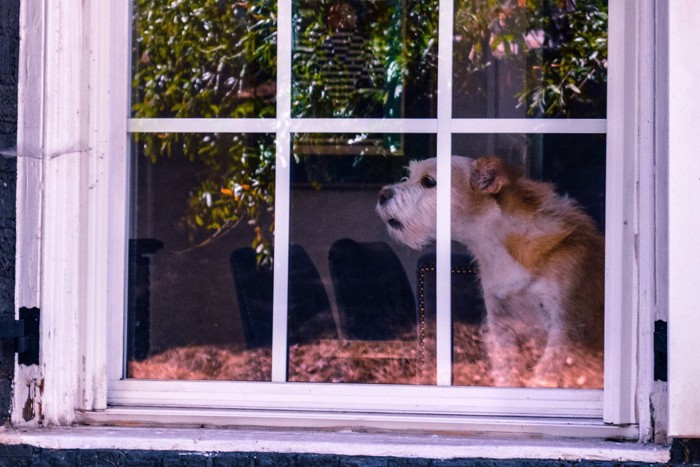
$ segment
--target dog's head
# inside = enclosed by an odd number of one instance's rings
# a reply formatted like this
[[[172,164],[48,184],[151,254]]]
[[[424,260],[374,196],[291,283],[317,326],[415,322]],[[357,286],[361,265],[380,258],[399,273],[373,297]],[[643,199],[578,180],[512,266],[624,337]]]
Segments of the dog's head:
[[[410,174],[408,178],[398,183],[386,186],[380,191],[376,209],[393,239],[414,249],[420,249],[436,238],[437,165],[436,158],[419,161],[411,161],[409,168]],[[508,201],[508,193],[522,175],[521,170],[504,163],[499,157],[487,157],[474,160],[466,157],[452,156],[452,187],[451,191],[453,226],[455,226],[455,217],[459,218],[459,230],[469,230],[471,223],[486,216],[489,211],[500,210],[499,206]]]

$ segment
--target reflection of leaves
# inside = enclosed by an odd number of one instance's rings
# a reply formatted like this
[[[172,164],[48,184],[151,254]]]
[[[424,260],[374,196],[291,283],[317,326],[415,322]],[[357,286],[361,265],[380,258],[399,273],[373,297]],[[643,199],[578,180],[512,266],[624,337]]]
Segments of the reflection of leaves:
[[[557,31],[558,40],[551,39],[549,46],[545,51],[541,67],[530,67],[528,84],[518,96],[519,103],[527,108],[528,114],[558,117],[585,116],[594,117],[604,113],[605,100],[598,97],[604,95],[607,78],[607,6],[601,1],[582,4],[576,9],[570,11],[562,10],[556,11],[545,23],[545,27]]]
[[[202,228],[214,232],[214,238],[237,226],[245,218],[250,224],[257,225],[259,220],[274,205],[274,148],[270,138],[260,138],[256,141],[250,141],[251,137],[235,135],[216,135],[203,137],[207,144],[200,149],[199,160],[203,161],[205,168],[199,186],[190,192],[188,209],[181,222],[189,233],[191,240],[195,240],[197,232]],[[264,236],[259,242],[265,242]]]
[[[135,0],[132,111],[134,117],[267,118],[275,116],[275,93],[277,29],[276,0],[241,0],[235,3],[216,0]],[[437,1],[391,0],[385,3],[362,2],[364,50],[369,85],[359,86],[354,96],[334,113],[329,104],[326,80],[312,54],[294,56],[294,105],[300,116],[317,115],[361,117],[378,110],[382,116],[402,116],[400,102],[406,82],[422,89],[434,89],[427,80],[433,79],[436,62]],[[204,243],[216,239],[242,222],[256,224],[256,234],[252,242],[261,260],[271,260],[272,225],[269,229],[260,226],[260,218],[273,207],[274,157],[272,142],[239,135],[168,134],[136,134],[144,154],[155,164],[163,157],[182,155],[200,166],[199,185],[190,188],[189,202],[181,221],[192,242],[201,242],[201,232],[210,232]],[[301,42],[317,44],[329,36],[329,30],[324,13],[332,0],[307,1],[308,8],[299,8],[293,15],[294,30]]]
[[[136,0],[134,19],[133,116],[139,118],[160,117],[245,118],[275,117],[276,5],[275,0],[255,0],[231,3],[214,0]],[[270,139],[239,135],[169,134],[137,134],[145,155],[155,164],[160,158],[182,155],[200,166],[199,185],[189,188],[189,202],[180,222],[191,241],[205,244],[221,236],[242,222],[258,225],[261,217],[274,205],[274,149]],[[272,227],[265,229],[258,228],[252,243],[259,251],[261,261],[270,261]],[[201,232],[209,232],[208,238],[201,242]]]
[[[275,116],[277,27],[276,0],[240,0],[232,3],[219,0],[135,0],[132,105],[133,117],[271,118]],[[560,0],[458,0],[455,19],[455,40],[463,43],[455,48],[454,65],[456,82],[477,83],[469,78],[500,60],[521,60],[529,64],[527,81],[518,99],[531,115],[559,116],[600,114],[601,101],[592,98],[605,90],[607,50],[607,4],[606,0],[570,1],[577,9],[560,9]],[[363,6],[359,32],[364,39],[365,82],[360,83],[346,102],[332,103],[328,90],[328,78],[314,53],[331,35],[326,16],[327,8],[337,0],[299,1],[293,17],[295,48],[293,60],[292,104],[295,117],[422,117],[434,115],[436,81],[438,8],[436,0],[387,0],[383,2],[348,2]],[[237,135],[167,134],[137,134],[145,155],[155,164],[162,158],[180,154],[201,165],[198,185],[190,188],[190,198],[181,221],[193,242],[200,241],[202,231],[214,239],[243,222],[258,226],[253,243],[261,259],[271,259],[272,228],[261,227],[261,219],[272,208],[274,199],[274,153],[271,139]],[[321,180],[345,168],[325,160]],[[528,34],[542,34],[542,46],[527,45]],[[362,158],[369,158],[361,153],[354,160],[351,168],[362,167]],[[460,89],[456,92],[482,92],[478,89]],[[388,135],[388,153],[393,153]]]
[[[605,95],[607,56],[607,0],[576,0],[564,3],[558,0],[484,0],[480,1],[460,0],[456,8],[455,23],[455,39],[459,45],[455,47],[454,64],[456,83],[462,85],[457,91],[465,95],[485,95],[486,91],[476,76],[498,60],[522,62],[528,70],[523,90],[516,95],[519,105],[526,108],[528,115],[544,117],[579,117],[604,115]]]

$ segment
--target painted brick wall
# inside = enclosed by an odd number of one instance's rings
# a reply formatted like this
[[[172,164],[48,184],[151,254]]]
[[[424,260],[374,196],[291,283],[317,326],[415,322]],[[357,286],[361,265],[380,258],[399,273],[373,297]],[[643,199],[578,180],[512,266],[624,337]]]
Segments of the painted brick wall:
[[[12,150],[16,147],[17,119],[17,78],[19,43],[19,0],[0,0],[0,152]],[[0,319],[14,319],[15,227],[16,159],[0,156]],[[0,353],[0,424],[8,420],[14,356],[7,342],[2,342]]]
[[[76,466],[100,466],[104,465],[127,466],[191,466],[214,467],[234,466],[239,467],[287,467],[298,466],[321,467],[510,467],[638,467],[650,465],[660,467],[665,464],[643,464],[629,462],[537,460],[514,459],[510,460],[476,459],[433,460],[431,459],[305,454],[247,453],[200,453],[157,451],[91,450],[60,450],[40,449],[29,446],[0,446],[0,466],[41,466],[45,465]]]

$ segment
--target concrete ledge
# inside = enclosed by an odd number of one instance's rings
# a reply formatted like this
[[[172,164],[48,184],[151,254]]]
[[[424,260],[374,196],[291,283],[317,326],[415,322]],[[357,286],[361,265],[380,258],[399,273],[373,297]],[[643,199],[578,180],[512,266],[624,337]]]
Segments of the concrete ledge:
[[[303,430],[285,431],[262,429],[179,429],[116,427],[65,427],[61,428],[6,428],[0,431],[0,444],[7,446],[29,446],[52,450],[80,450],[159,451],[196,453],[301,454],[447,460],[458,459],[533,460],[640,462],[666,464],[670,457],[668,446],[599,440],[565,439],[528,439],[513,437],[484,437],[435,434],[340,431],[315,431]]]

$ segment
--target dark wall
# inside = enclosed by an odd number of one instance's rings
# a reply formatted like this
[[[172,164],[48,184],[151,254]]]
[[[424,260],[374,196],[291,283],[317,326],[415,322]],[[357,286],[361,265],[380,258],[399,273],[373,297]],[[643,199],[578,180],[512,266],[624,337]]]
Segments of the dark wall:
[[[7,154],[13,153],[16,146],[17,124],[17,81],[19,42],[19,0],[0,0],[0,152]],[[15,231],[16,218],[15,211],[16,176],[16,158],[0,154],[0,320],[14,319]],[[8,420],[10,405],[14,355],[5,339],[0,350],[0,425]]]
[[[181,453],[168,451],[110,450],[60,450],[44,449],[23,445],[17,446],[0,446],[0,467],[9,466],[95,466],[108,465],[131,466],[190,466],[213,467],[217,466],[246,467],[292,467],[296,466],[317,467],[359,467],[363,466],[372,467],[641,467],[646,466],[661,467],[666,464],[649,464],[637,462],[602,461],[580,461],[514,459],[510,460],[479,458],[481,459],[459,459],[439,460],[420,458],[408,458],[307,454],[253,453],[224,453],[220,452],[202,453]]]

